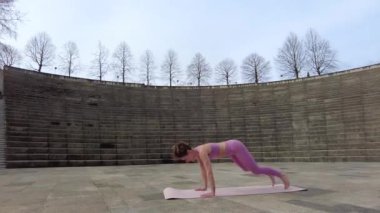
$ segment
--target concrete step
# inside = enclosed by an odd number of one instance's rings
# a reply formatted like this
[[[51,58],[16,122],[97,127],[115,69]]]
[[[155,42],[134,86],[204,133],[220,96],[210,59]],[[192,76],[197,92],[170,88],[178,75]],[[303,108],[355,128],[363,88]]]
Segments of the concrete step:
[[[7,168],[17,168],[38,167],[47,167],[70,166],[100,166],[123,165],[141,165],[148,164],[171,163],[175,162],[171,160],[159,159],[135,159],[131,160],[77,160],[31,160],[23,161],[25,160],[15,161],[7,161]]]
[[[104,148],[100,149],[99,146],[95,148],[86,147],[84,148],[67,147],[63,148],[45,147],[6,147],[7,155],[18,154],[37,154],[42,153],[61,154],[74,153],[72,154],[81,153],[85,153],[108,154],[137,154],[141,153],[150,154],[166,154],[171,152],[171,147],[169,146],[162,148],[140,148],[136,147],[126,148]]]

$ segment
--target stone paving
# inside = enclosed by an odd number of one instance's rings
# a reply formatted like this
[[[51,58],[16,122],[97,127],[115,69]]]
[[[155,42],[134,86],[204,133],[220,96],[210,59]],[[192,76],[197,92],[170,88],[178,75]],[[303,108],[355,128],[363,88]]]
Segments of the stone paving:
[[[198,187],[200,183],[200,176],[197,164],[172,164],[133,166],[41,168],[0,170],[0,213],[23,212],[27,213],[40,212],[46,213],[55,212],[63,213],[68,212],[88,212],[92,213],[109,212],[115,213],[128,212],[260,212],[370,212],[380,212],[380,163],[367,163],[351,162],[349,163],[269,163],[261,164],[279,168],[287,173],[293,185],[308,188],[308,191],[265,195],[256,195],[225,197],[217,197],[209,199],[167,200],[163,198],[162,190],[166,187],[191,188]],[[264,185],[270,184],[270,180],[263,176],[253,176],[242,171],[231,163],[214,163],[213,167],[216,178],[217,187]]]

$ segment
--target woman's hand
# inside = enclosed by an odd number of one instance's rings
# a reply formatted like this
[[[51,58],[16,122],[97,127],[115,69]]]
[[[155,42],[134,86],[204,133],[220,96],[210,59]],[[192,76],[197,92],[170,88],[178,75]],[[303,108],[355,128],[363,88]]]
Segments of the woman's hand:
[[[196,191],[206,191],[207,189],[207,187],[202,187],[204,188],[198,188],[194,190]]]
[[[215,196],[215,193],[211,192],[203,194],[200,196],[203,198],[210,198]]]

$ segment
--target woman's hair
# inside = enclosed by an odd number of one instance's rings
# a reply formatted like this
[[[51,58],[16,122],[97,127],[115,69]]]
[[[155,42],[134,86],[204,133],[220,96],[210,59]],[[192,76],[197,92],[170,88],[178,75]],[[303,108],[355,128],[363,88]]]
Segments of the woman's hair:
[[[189,146],[189,144],[182,142],[175,144],[172,148],[173,154],[175,158],[180,158],[186,156],[188,154],[188,150],[189,150],[193,149]]]

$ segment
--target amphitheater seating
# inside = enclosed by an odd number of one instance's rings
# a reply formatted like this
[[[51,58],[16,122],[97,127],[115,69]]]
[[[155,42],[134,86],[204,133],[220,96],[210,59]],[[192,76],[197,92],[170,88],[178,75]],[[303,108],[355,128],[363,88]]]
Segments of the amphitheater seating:
[[[0,151],[5,149],[2,165],[9,168],[24,167],[69,166],[124,165],[166,163],[172,163],[171,146],[178,141],[185,141],[194,146],[206,142],[212,142],[235,138],[244,142],[258,161],[380,161],[380,65],[372,66],[318,77],[261,84],[250,84],[227,86],[185,87],[164,87],[117,83],[67,77],[8,67],[1,71],[2,97],[0,101],[0,124],[2,116],[5,123],[0,125]]]

